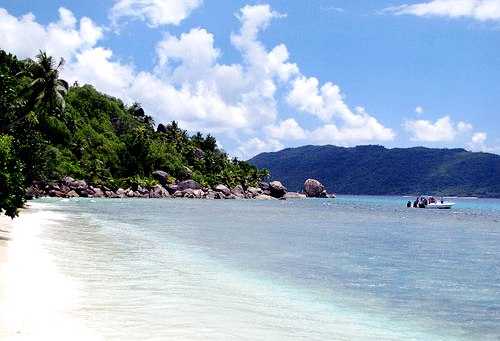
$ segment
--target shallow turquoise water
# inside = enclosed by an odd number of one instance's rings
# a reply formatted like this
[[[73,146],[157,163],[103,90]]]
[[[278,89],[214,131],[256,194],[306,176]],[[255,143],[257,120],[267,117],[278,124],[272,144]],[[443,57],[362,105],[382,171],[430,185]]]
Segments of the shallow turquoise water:
[[[70,200],[47,199],[35,201],[33,211],[51,212],[65,218],[60,222],[46,225],[40,237],[44,250],[52,256],[59,272],[76,286],[77,301],[66,313],[106,340],[238,340],[284,340],[500,340],[500,199],[454,199],[458,206],[450,212],[404,208],[407,198],[344,196],[334,200],[244,201],[162,200]]]

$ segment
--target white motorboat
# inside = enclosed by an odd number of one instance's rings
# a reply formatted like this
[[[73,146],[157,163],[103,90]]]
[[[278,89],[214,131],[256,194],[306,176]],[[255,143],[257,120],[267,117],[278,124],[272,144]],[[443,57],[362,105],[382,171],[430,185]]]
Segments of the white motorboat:
[[[434,209],[451,209],[455,204],[456,203],[450,202],[445,202],[444,199],[438,200],[435,197],[431,196],[419,196],[413,204],[411,202],[410,200],[407,204],[407,207],[423,208]]]
[[[446,202],[439,202],[435,203],[430,203],[424,208],[431,209],[451,209],[455,204],[456,203]]]

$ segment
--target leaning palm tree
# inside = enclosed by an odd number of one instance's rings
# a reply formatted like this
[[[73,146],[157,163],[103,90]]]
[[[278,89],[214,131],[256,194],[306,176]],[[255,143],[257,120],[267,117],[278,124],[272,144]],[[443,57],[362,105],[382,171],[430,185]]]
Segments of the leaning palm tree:
[[[57,65],[53,57],[49,56],[44,52],[40,51],[35,60],[28,63],[26,70],[27,75],[33,80],[28,86],[29,98],[29,105],[32,109],[36,109],[50,115],[61,116],[65,108],[65,97],[69,88],[68,83],[64,80],[59,78],[60,70],[63,66],[65,61],[62,57]]]

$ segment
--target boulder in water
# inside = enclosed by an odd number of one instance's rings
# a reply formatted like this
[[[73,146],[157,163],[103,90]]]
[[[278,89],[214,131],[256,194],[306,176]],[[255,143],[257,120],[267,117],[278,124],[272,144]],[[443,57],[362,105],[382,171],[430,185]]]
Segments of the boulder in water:
[[[307,196],[307,197],[320,198],[325,198],[327,197],[327,193],[324,186],[317,180],[313,179],[307,179],[304,184],[304,191]]]
[[[271,196],[275,198],[280,198],[284,196],[287,192],[287,188],[280,182],[278,181],[274,181],[269,184],[269,188]]]

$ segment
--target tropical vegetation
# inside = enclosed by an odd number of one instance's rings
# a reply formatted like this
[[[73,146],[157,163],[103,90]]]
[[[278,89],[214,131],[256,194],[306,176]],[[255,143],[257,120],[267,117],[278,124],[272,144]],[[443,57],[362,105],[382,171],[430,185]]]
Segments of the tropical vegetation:
[[[241,185],[245,187],[255,185],[268,173],[244,161],[229,157],[218,145],[214,136],[198,133],[191,135],[173,122],[156,124],[151,116],[137,103],[129,105],[118,99],[99,92],[90,85],[80,85],[76,83],[71,86],[59,76],[65,60],[58,61],[41,51],[34,60],[19,60],[15,56],[0,50],[0,211],[14,218],[18,209],[24,202],[24,189],[34,181],[50,181],[69,176],[112,188],[123,186],[151,185],[156,183],[151,174],[156,170],[163,170],[170,175],[170,181],[192,179],[204,186],[214,186],[220,183],[230,186]]]

